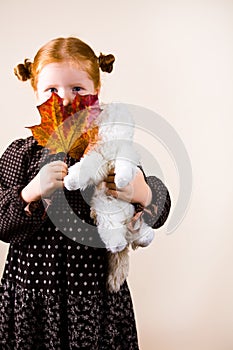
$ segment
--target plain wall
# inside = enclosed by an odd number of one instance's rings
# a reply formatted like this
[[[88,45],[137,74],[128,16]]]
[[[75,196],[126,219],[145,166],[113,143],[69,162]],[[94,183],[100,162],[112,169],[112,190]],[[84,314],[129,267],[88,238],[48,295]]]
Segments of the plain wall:
[[[232,130],[233,92],[233,2],[224,0],[213,1],[152,0],[84,1],[74,0],[60,1],[8,0],[0,3],[0,20],[1,54],[0,60],[1,124],[0,153],[15,139],[31,135],[24,127],[38,123],[39,119],[32,90],[28,83],[19,82],[13,73],[13,67],[27,57],[33,59],[36,52],[44,43],[58,36],[77,36],[91,45],[96,53],[113,53],[116,57],[116,63],[112,75],[103,74],[101,98],[103,102],[117,101],[139,105],[154,111],[164,118],[180,136],[184,143],[192,163],[193,179],[192,198],[184,219],[173,234],[166,235],[166,225],[158,231],[152,246],[131,253],[129,282],[135,307],[141,350],[233,350],[233,218],[232,213],[233,201]],[[162,145],[158,145],[158,149],[147,143],[146,147],[155,154],[162,167],[165,183],[168,187],[172,198],[173,212],[180,189],[176,169],[170,156]],[[0,269],[3,270],[8,244],[0,243]]]

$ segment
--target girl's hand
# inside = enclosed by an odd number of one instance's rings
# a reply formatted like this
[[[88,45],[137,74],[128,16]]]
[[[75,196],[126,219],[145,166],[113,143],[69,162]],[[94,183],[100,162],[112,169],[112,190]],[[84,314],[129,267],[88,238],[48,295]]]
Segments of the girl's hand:
[[[138,170],[133,180],[126,186],[120,189],[117,189],[114,180],[115,175],[114,170],[115,169],[111,170],[108,176],[105,180],[105,184],[108,189],[107,194],[125,201],[133,203],[139,203],[144,207],[148,206],[151,202],[152,198],[152,193],[150,188],[145,181],[142,171],[138,168]]]
[[[42,198],[47,198],[51,196],[55,190],[63,188],[63,178],[67,175],[68,171],[67,164],[59,160],[58,161],[54,161],[42,167],[38,174],[34,177],[31,181],[21,192],[21,196],[24,201],[28,203],[39,200]]]

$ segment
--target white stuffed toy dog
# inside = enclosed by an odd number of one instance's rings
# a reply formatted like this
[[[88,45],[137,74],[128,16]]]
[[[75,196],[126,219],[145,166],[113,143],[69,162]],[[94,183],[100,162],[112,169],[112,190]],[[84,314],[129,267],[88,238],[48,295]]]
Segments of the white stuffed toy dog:
[[[138,170],[139,157],[133,146],[134,125],[132,117],[128,110],[124,105],[116,103],[112,103],[104,106],[95,123],[99,128],[97,141],[91,149],[83,156],[79,162],[69,168],[68,174],[64,179],[64,185],[69,190],[84,189],[89,185],[95,185],[95,191],[91,203],[91,215],[95,219],[100,237],[109,252],[109,267],[108,286],[110,291],[117,291],[128,275],[129,262],[128,253],[128,247],[130,243],[134,249],[138,246],[146,246],[154,239],[154,231],[142,221],[137,233],[131,233],[128,229],[128,225],[134,214],[135,209],[131,203],[106,195],[106,189],[103,185],[104,180],[113,168],[115,173],[115,182],[117,189],[124,187],[132,181]]]

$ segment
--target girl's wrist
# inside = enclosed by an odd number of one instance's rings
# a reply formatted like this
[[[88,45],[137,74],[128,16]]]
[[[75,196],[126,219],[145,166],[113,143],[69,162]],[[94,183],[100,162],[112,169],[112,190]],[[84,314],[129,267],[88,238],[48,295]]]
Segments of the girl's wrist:
[[[30,190],[28,190],[27,186],[24,188],[23,188],[20,194],[20,195],[24,202],[29,203],[37,201],[41,199],[42,198],[38,195],[39,196],[32,195]]]
[[[143,190],[143,195],[139,203],[144,207],[146,207],[150,205],[152,200],[152,192],[149,186],[146,183],[145,190],[144,192]]]

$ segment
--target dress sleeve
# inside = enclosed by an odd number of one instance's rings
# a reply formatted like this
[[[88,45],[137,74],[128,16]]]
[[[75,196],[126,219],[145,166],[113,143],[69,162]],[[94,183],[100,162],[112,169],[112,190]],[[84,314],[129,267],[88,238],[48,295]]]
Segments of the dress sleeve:
[[[147,207],[143,209],[143,218],[146,223],[154,229],[161,227],[166,221],[168,217],[170,211],[171,205],[171,201],[169,193],[167,188],[162,181],[158,178],[154,176],[150,176],[146,178],[148,184],[151,189],[152,193],[152,199],[151,204]]]
[[[32,236],[40,227],[43,223],[45,219],[43,216],[44,208],[42,201],[38,201],[37,205],[31,216],[28,216],[24,208],[28,205],[22,199],[20,195],[21,191],[27,184],[30,180],[31,163],[31,159],[30,145],[26,139],[21,139],[13,142],[6,150],[0,159],[0,240],[9,243],[20,242]],[[37,168],[35,164],[33,168]]]
[[[144,207],[139,204],[135,204],[135,212],[139,214],[139,218],[144,220],[146,224],[154,229],[158,229],[159,227],[163,226],[167,219],[170,211],[171,205],[171,201],[168,189],[165,185],[160,179],[155,176],[146,176],[146,175],[141,165],[138,166],[142,172],[145,180],[149,186],[152,192],[152,198],[150,206]]]

